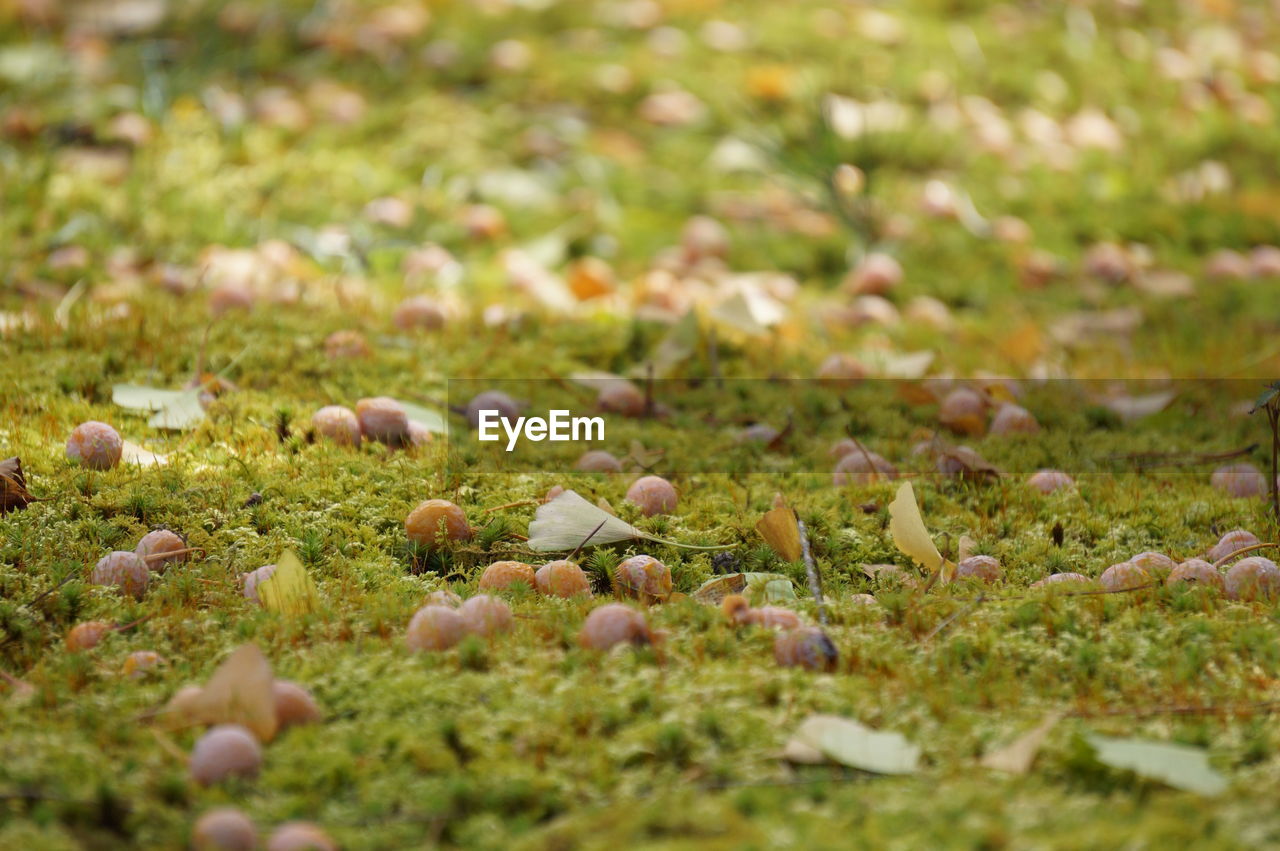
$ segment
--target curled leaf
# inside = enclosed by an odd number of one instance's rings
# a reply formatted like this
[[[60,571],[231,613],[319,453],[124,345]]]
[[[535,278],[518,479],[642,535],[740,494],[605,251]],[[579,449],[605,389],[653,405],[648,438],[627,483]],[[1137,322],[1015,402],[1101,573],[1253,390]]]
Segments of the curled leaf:
[[[296,616],[316,610],[319,606],[319,596],[316,586],[296,554],[286,550],[277,560],[274,572],[265,580],[257,584],[256,591],[263,608],[289,616]]]
[[[786,747],[783,755],[795,762],[815,762],[814,755],[820,755],[827,760],[865,771],[881,774],[910,774],[916,771],[921,750],[898,733],[873,730],[852,719],[828,715],[812,715],[803,722]]]
[[[261,742],[270,742],[277,731],[277,719],[271,665],[257,645],[247,644],[239,647],[219,666],[203,688],[184,688],[177,693],[161,713],[161,720],[173,728],[219,724],[239,724],[249,729]]]
[[[20,460],[17,456],[0,460],[0,515],[16,510],[23,510],[36,499],[28,492]]]
[[[756,529],[769,545],[780,557],[789,562],[799,561],[802,556],[802,548],[796,514],[791,508],[783,506],[772,509],[766,513],[756,525]]]
[[[1085,739],[1093,749],[1098,760],[1109,767],[1132,771],[1144,777],[1160,781],[1172,787],[1208,796],[1217,795],[1227,788],[1227,780],[1209,765],[1206,751],[1195,747],[1137,739],[1115,738],[1089,734]]]
[[[918,563],[930,573],[940,573],[940,579],[944,582],[950,581],[954,573],[955,564],[943,558],[937,549],[925,526],[916,501],[913,488],[910,482],[903,482],[890,506],[890,532],[898,549]]]

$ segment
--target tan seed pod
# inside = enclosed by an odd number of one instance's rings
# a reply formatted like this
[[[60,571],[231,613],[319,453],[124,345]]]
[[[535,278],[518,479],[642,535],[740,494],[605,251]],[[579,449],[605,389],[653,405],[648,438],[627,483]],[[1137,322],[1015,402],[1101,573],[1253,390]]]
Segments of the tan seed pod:
[[[639,596],[642,600],[651,599],[664,600],[670,596],[673,587],[670,569],[664,564],[651,556],[645,555],[637,555],[625,560],[616,567],[615,580],[619,590],[630,596]]]
[[[585,648],[593,650],[607,650],[618,644],[646,644],[651,642],[653,637],[642,614],[626,605],[614,603],[601,606],[590,613],[584,623],[579,635],[579,642]]]
[[[1211,486],[1234,498],[1249,498],[1263,496],[1268,490],[1265,476],[1253,465],[1246,462],[1222,466],[1215,470],[1211,477]]]
[[[333,405],[323,407],[314,413],[311,422],[316,433],[340,445],[351,446],[358,446],[362,437],[362,431],[360,421],[355,412],[343,406]]]
[[[774,652],[776,662],[783,667],[801,667],[807,670],[829,672],[834,671],[838,662],[838,651],[830,639],[823,630],[817,627],[804,627],[783,632],[775,639]]]
[[[260,745],[249,730],[233,723],[214,726],[197,741],[190,758],[190,771],[193,779],[202,785],[212,785],[230,777],[252,777],[258,775],[262,762],[262,751]]]
[[[629,488],[626,495],[627,500],[637,505],[645,516],[672,513],[676,508],[678,500],[676,491],[669,481],[661,477],[650,475],[636,480]]]
[[[141,598],[145,592],[150,579],[150,570],[147,565],[136,553],[129,551],[116,551],[102,558],[93,569],[91,579],[94,584],[115,587],[136,598]]]
[[[120,463],[123,451],[123,440],[117,431],[110,425],[99,421],[88,421],[79,425],[73,430],[66,443],[66,455],[68,459],[90,469],[101,471],[109,470]]]
[[[999,581],[1001,577],[1001,566],[997,559],[984,555],[977,555],[961,560],[957,566],[955,574],[957,578],[974,578],[986,583],[993,583]]]
[[[1199,559],[1188,559],[1175,567],[1170,572],[1165,583],[1170,586],[1182,583],[1190,583],[1215,588],[1220,591],[1226,589],[1222,574],[1209,562]]]
[[[613,454],[603,450],[589,450],[578,459],[574,466],[575,470],[583,472],[591,472],[614,473],[623,471],[621,463]]]
[[[196,822],[192,831],[192,846],[195,851],[253,851],[258,845],[256,828],[252,821],[240,810],[232,808],[218,808],[204,813]]]
[[[1041,469],[1032,474],[1026,482],[1029,486],[1045,494],[1049,494],[1062,489],[1071,487],[1074,483],[1074,479],[1064,472],[1050,469]]]
[[[457,610],[443,605],[428,605],[419,609],[410,620],[406,634],[406,643],[411,651],[443,650],[450,648],[459,642],[466,633],[465,623]]]
[[[75,625],[69,630],[65,639],[68,650],[79,651],[91,649],[101,642],[115,627],[111,624],[100,621],[89,621]]]
[[[1272,560],[1262,557],[1248,557],[1236,562],[1228,571],[1224,580],[1224,584],[1227,596],[1232,599],[1247,600],[1270,600],[1280,595],[1280,570]]]
[[[543,565],[535,572],[535,583],[538,591],[545,596],[564,597],[591,596],[590,580],[580,566],[569,560],[556,560]]]
[[[136,555],[143,559],[151,571],[158,571],[169,565],[185,561],[187,557],[187,544],[180,536],[169,530],[162,529],[149,532],[141,538],[135,550]]]
[[[479,590],[490,591],[501,591],[508,590],[518,583],[522,583],[531,589],[535,586],[535,574],[531,565],[517,561],[499,561],[491,564],[483,571],[478,584]]]
[[[832,474],[832,482],[835,487],[843,487],[851,484],[861,486],[896,479],[899,474],[895,465],[876,453],[859,449],[855,446],[852,451],[842,455]]]
[[[321,717],[320,709],[309,691],[294,682],[276,679],[272,684],[278,728],[283,729],[291,726],[318,722]]]
[[[505,602],[492,596],[481,594],[466,600],[458,611],[467,632],[486,637],[509,632],[513,627],[514,621],[512,611]]]
[[[338,851],[338,845],[318,826],[305,822],[292,822],[281,825],[273,832],[268,840],[267,851]]]
[[[407,537],[412,541],[429,549],[438,549],[453,541],[464,541],[472,538],[472,530],[462,509],[450,501],[439,499],[428,499],[418,505],[406,518],[405,525]]]
[[[358,400],[355,411],[364,438],[381,442],[393,446],[403,446],[409,443],[409,429],[407,413],[400,403],[388,397],[373,397]]]
[[[1117,591],[1137,588],[1151,583],[1152,579],[1149,573],[1141,567],[1128,562],[1124,562],[1108,567],[1101,575],[1098,581],[1104,590],[1111,591]]]

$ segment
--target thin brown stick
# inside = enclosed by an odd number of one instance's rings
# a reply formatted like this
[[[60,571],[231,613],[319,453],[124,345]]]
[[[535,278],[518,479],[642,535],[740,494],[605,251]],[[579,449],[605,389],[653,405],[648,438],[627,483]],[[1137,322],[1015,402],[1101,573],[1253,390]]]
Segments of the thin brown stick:
[[[524,499],[485,509],[480,513],[487,514],[502,510],[529,505],[539,504],[541,501],[534,499]]]
[[[1261,549],[1276,547],[1280,545],[1273,543],[1262,542],[1251,545],[1241,548],[1214,562],[1213,567],[1220,568],[1233,559],[1243,554]]]
[[[935,626],[931,631],[922,638],[922,643],[927,643],[937,635],[957,620],[975,609],[984,602],[986,598],[985,594],[978,594],[980,595],[964,607],[958,610]]]
[[[796,519],[802,550],[802,556],[806,569],[810,590],[817,604],[819,620],[822,625],[827,625],[828,619],[825,603],[823,596],[820,573],[811,553],[809,538],[805,525],[797,515]]]

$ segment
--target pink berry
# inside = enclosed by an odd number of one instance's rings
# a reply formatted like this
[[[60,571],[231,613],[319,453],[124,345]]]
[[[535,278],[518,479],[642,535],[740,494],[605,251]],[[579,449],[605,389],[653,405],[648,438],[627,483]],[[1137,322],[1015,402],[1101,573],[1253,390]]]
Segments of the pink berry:
[[[1001,567],[997,559],[984,555],[976,555],[963,560],[957,565],[956,578],[974,578],[986,583],[998,582],[1001,577]]]
[[[535,572],[535,583],[538,591],[545,596],[562,597],[566,598],[580,595],[591,596],[591,589],[589,580],[582,568],[573,562],[565,560],[556,560],[543,565]]]
[[[829,356],[821,363],[816,373],[816,377],[820,384],[831,387],[843,388],[852,386],[861,382],[868,376],[868,370],[862,363],[851,355],[841,353],[837,353]]]
[[[579,635],[579,642],[585,648],[595,650],[607,650],[620,643],[645,644],[652,642],[652,636],[644,617],[641,613],[623,604],[611,603],[599,607],[592,611],[586,619]]]
[[[77,462],[90,469],[104,471],[115,467],[121,459],[123,448],[123,440],[115,429],[108,424],[97,421],[88,421],[76,427],[72,432],[66,443],[66,454],[69,459]]]
[[[775,640],[774,651],[775,659],[778,664],[785,667],[801,667],[807,670],[831,672],[835,670],[838,660],[838,651],[830,639],[822,629],[817,627],[804,627],[780,633]]]
[[[256,296],[252,288],[242,284],[228,283],[218,286],[209,293],[209,309],[212,316],[217,317],[233,310],[238,310],[248,312],[254,307]]]
[[[358,400],[356,408],[356,413],[363,436],[368,439],[382,442],[392,446],[405,446],[409,440],[408,417],[402,405],[394,399],[387,397],[374,397]]]
[[[1074,572],[1064,572],[1050,575],[1034,583],[1031,587],[1035,588],[1040,587],[1049,587],[1062,584],[1092,584],[1093,580],[1082,574]]]
[[[630,417],[638,417],[644,415],[646,408],[646,397],[636,386],[627,381],[608,381],[600,389],[597,398],[597,406],[600,410]]]
[[[1237,529],[1225,533],[1216,545],[1210,549],[1206,556],[1211,563],[1220,561],[1240,550],[1260,543],[1259,539],[1249,531],[1241,529]]]
[[[332,405],[320,408],[312,417],[312,426],[318,434],[341,445],[358,446],[362,436],[361,423],[355,412],[343,406]]]
[[[197,821],[192,830],[192,844],[195,851],[253,851],[257,846],[257,831],[252,821],[240,810],[232,808],[220,808],[206,812]]]
[[[1250,600],[1275,598],[1280,592],[1280,570],[1272,560],[1261,557],[1249,557],[1236,562],[1227,573],[1224,582],[1226,593],[1232,599]]]
[[[324,346],[327,357],[333,360],[352,360],[366,357],[370,355],[371,351],[369,344],[363,334],[354,330],[340,330],[332,333],[325,339]]]
[[[1166,580],[1166,584],[1171,586],[1181,583],[1191,583],[1215,588],[1221,591],[1226,587],[1221,573],[1209,562],[1199,559],[1188,559],[1171,570]]]
[[[457,610],[441,605],[428,605],[419,609],[410,620],[406,634],[406,643],[411,651],[440,650],[448,649],[458,643],[466,633],[465,623]]]
[[[590,472],[615,473],[623,471],[621,463],[613,454],[603,450],[589,450],[578,459],[574,466],[575,471]]]
[[[305,822],[290,822],[280,826],[270,836],[266,851],[338,851],[338,845],[318,826]]]
[[[1116,591],[1141,587],[1151,583],[1151,576],[1142,568],[1128,562],[1124,562],[1110,566],[1104,571],[1098,580],[1103,589],[1110,591]]]
[[[260,745],[249,730],[242,726],[234,724],[224,724],[213,727],[197,741],[190,758],[190,771],[193,778],[202,785],[212,785],[230,777],[252,777],[258,775],[262,762],[262,751]]]
[[[117,587],[136,598],[140,598],[145,593],[150,577],[150,570],[147,565],[136,553],[129,551],[115,551],[101,559],[94,568],[91,579],[94,584]]]
[[[533,568],[528,564],[516,561],[499,561],[491,564],[485,569],[480,578],[478,586],[480,590],[491,591],[499,591],[508,590],[517,584],[523,584],[531,589],[535,586],[535,576]]]
[[[843,285],[847,291],[858,294],[884,295],[901,283],[904,273],[899,262],[893,256],[879,252],[871,252],[865,256],[846,278]]]
[[[273,563],[261,567],[253,571],[241,574],[241,579],[244,597],[256,603],[261,603],[257,590],[258,585],[271,577],[274,574],[276,567]]]
[[[1166,577],[1178,564],[1168,556],[1158,552],[1147,551],[1138,554],[1129,559],[1129,563],[1137,566],[1148,572],[1152,577],[1161,578]]]
[[[991,422],[990,431],[991,435],[1028,434],[1037,434],[1041,428],[1034,416],[1026,409],[1018,405],[1007,403],[999,408]]]
[[[286,680],[274,680],[273,691],[277,721],[279,728],[283,729],[291,726],[318,722],[321,717],[320,709],[309,691],[297,684]]]
[[[1220,281],[1227,280],[1242,280],[1250,276],[1251,270],[1250,260],[1242,254],[1233,250],[1223,249],[1212,254],[1205,262],[1204,273],[1207,278]]]
[[[785,608],[775,606],[751,607],[745,598],[737,594],[730,594],[722,601],[722,609],[732,623],[746,625],[754,625],[772,629],[785,630],[798,629],[802,624],[801,619],[795,612]]]
[[[625,560],[617,566],[615,574],[616,582],[620,590],[631,596],[639,596],[642,600],[651,599],[665,600],[672,593],[672,579],[669,567],[649,555],[637,555]]]
[[[898,475],[897,467],[877,453],[855,448],[851,451],[842,455],[833,472],[832,479],[834,487],[842,487],[852,484],[861,486],[896,479]]]
[[[651,516],[673,512],[677,505],[677,492],[670,482],[659,476],[649,475],[636,480],[627,491],[626,499],[639,507],[645,516]]]
[[[438,589],[429,593],[425,598],[424,605],[436,605],[445,606],[456,609],[461,606],[462,600],[458,595],[447,589]]]
[[[513,615],[508,605],[500,599],[487,595],[481,594],[466,600],[458,611],[466,631],[477,635],[488,636],[509,632],[513,627]]]
[[[150,570],[157,571],[168,565],[185,561],[188,553],[182,552],[187,549],[186,541],[172,531],[162,529],[150,532],[143,536],[134,551],[148,566]]]
[[[441,329],[445,323],[445,313],[439,303],[429,296],[420,295],[411,297],[403,301],[395,310],[393,316],[393,323],[403,331],[424,330],[432,331]]]
[[[1032,474],[1027,481],[1028,485],[1045,494],[1049,494],[1061,489],[1068,488],[1074,484],[1074,480],[1067,474],[1061,471],[1049,469],[1041,469]]]
[[[1280,278],[1280,247],[1272,246],[1258,246],[1250,254],[1250,270],[1253,278]]]
[[[1267,492],[1267,485],[1265,477],[1254,465],[1247,463],[1237,463],[1218,468],[1211,476],[1211,486],[1235,498],[1248,498],[1261,496]]]

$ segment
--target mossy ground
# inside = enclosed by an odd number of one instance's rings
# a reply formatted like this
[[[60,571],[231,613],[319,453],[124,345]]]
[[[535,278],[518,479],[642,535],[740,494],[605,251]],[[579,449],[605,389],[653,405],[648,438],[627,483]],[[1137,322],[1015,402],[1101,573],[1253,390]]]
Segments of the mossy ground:
[[[1098,572],[1144,549],[1196,556],[1232,527],[1277,535],[1264,500],[1232,500],[1209,487],[1207,471],[1082,477],[1074,490],[1040,497],[1014,476],[980,486],[926,478],[916,481],[929,527],[1001,558],[1006,579],[993,598],[925,638],[980,591],[959,586],[921,596],[868,581],[860,564],[905,561],[887,535],[889,484],[836,490],[826,474],[677,475],[682,505],[672,518],[639,519],[621,500],[630,479],[549,472],[489,476],[446,467],[444,447],[343,449],[304,438],[311,411],[370,395],[439,401],[449,378],[531,378],[636,366],[666,327],[606,311],[570,319],[532,313],[516,325],[485,326],[478,305],[510,300],[497,255],[559,228],[567,255],[606,254],[624,280],[639,274],[692,213],[714,211],[727,194],[778,197],[828,216],[804,169],[847,154],[878,161],[877,202],[917,218],[915,234],[894,247],[908,272],[896,301],[928,293],[950,304],[958,325],[947,333],[909,323],[873,331],[796,323],[764,345],[722,340],[717,367],[729,376],[810,375],[826,354],[886,339],[899,350],[936,349],[944,372],[1019,371],[1028,365],[999,341],[1010,328],[1043,327],[1067,311],[1139,307],[1145,319],[1134,332],[1073,347],[1037,334],[1037,352],[1075,375],[1263,376],[1275,371],[1280,292],[1274,282],[1208,283],[1196,271],[1209,251],[1280,241],[1276,127],[1242,122],[1227,101],[1188,113],[1176,85],[1155,75],[1150,52],[1217,25],[1265,44],[1279,35],[1266,3],[1092,4],[1096,32],[1072,9],[915,0],[894,6],[906,36],[891,46],[856,36],[859,6],[742,1],[665,3],[666,23],[695,35],[676,59],[655,57],[647,34],[602,23],[605,4],[573,2],[493,14],[467,3],[434,3],[428,32],[384,53],[316,48],[299,35],[328,14],[364,21],[372,6],[335,11],[302,3],[241,4],[257,15],[253,38],[228,33],[215,3],[184,3],[156,33],[101,41],[75,47],[59,26],[32,25],[0,2],[0,42],[58,53],[38,75],[5,70],[0,109],[34,113],[44,129],[0,138],[0,309],[31,312],[34,328],[0,332],[0,456],[19,455],[38,503],[0,519],[0,666],[36,688],[25,700],[0,686],[0,847],[181,847],[204,809],[234,803],[265,827],[298,817],[322,824],[345,848],[534,847],[1258,847],[1280,843],[1280,734],[1270,716],[1132,716],[1123,710],[1172,705],[1240,706],[1274,698],[1280,651],[1276,606],[1233,602],[1194,588],[1075,598],[1013,597],[1051,571]],[[485,563],[509,556],[537,561],[520,543],[537,500],[555,483],[607,499],[641,528],[678,540],[735,544],[742,568],[804,575],[763,546],[752,528],[780,492],[806,519],[829,599],[840,670],[827,676],[777,668],[770,634],[730,629],[717,610],[686,600],[650,609],[662,646],[596,656],[575,643],[589,604],[515,595],[516,632],[440,654],[408,654],[402,630],[428,591],[446,584],[465,596]],[[1115,156],[1089,155],[1073,171],[1020,167],[928,127],[885,148],[831,153],[811,137],[816,99],[825,90],[921,105],[920,82],[928,69],[944,70],[957,94],[983,95],[1011,115],[1030,105],[1064,117],[1089,104],[1123,117],[1127,146]],[[260,644],[281,676],[307,684],[324,708],[325,723],[289,731],[269,746],[260,779],[202,790],[141,718],[245,641]],[[1017,280],[1018,250],[916,214],[920,183],[937,173],[965,188],[979,210],[1023,216],[1040,246],[1073,261],[1096,239],[1137,240],[1198,280],[1194,295],[1175,301],[1069,279],[1029,292]],[[193,268],[207,245],[251,246],[271,237],[308,245],[326,224],[348,227],[357,248],[345,260],[311,256],[298,273],[310,300],[210,322],[204,295],[172,296],[147,282],[151,261]],[[880,779],[828,767],[789,768],[777,755],[798,722],[817,711],[903,732],[925,750],[920,775]],[[1205,745],[1232,789],[1211,801],[1098,769],[1077,741],[1086,730]],[[733,224],[732,267],[787,270],[804,285],[798,315],[839,281],[851,235],[829,216],[830,229],[801,234],[776,220]],[[299,91],[324,78],[362,92],[368,108],[360,120],[292,132],[256,119],[223,129],[206,108],[210,86],[253,93],[271,84]],[[430,240],[446,244],[466,267],[466,308],[438,334],[405,336],[390,325],[405,249]],[[204,367],[237,383],[194,432],[161,434],[110,403],[114,382],[180,387],[205,353]],[[138,603],[86,583],[92,564],[161,525],[182,532],[201,556],[166,573]],[[490,242],[468,240],[456,216],[461,203],[485,196],[469,179],[509,167],[536,170],[554,191],[548,207],[504,206],[512,234]],[[288,549],[297,551],[322,589],[321,611],[289,620],[243,600],[236,578]],[[172,457],[166,467],[88,472],[64,460],[66,434],[85,419],[112,421],[126,437]],[[403,517],[425,497],[454,499],[484,531],[471,544],[427,558],[404,540]],[[117,178],[96,180],[75,157],[119,110],[139,110],[154,129]],[[976,758],[1060,709],[1078,713],[1058,727],[1028,778],[981,770]],[[638,100],[671,79],[704,98],[709,115],[690,128],[655,128],[636,119]],[[662,558],[686,594],[713,575],[711,555],[650,544],[596,550],[584,562],[598,577],[629,550]],[[1170,179],[1209,158],[1231,165],[1233,190],[1173,206],[1162,194]],[[704,163],[726,134],[780,150],[762,173],[720,174]],[[695,34],[712,17],[740,20],[755,38],[747,53],[713,52]],[[65,651],[65,631],[88,618],[131,624],[88,654]],[[413,203],[414,221],[396,230],[362,218],[368,200],[393,193]],[[535,58],[522,73],[495,73],[485,57],[501,38],[525,39]],[[327,333],[352,327],[370,337],[372,358],[333,361],[322,350]],[[1061,437],[1086,437],[1088,418],[1047,401],[1035,413]],[[602,93],[591,80],[603,62],[630,66],[637,87],[625,96]],[[1154,442],[1175,451],[1206,437],[1194,418],[1170,418]],[[567,148],[548,163],[518,141],[529,128],[556,129]],[[782,100],[760,98],[753,71],[783,65],[793,86]],[[121,675],[126,655],[155,649],[168,663],[141,681]],[[433,71],[419,54],[435,38],[457,41],[459,62]],[[72,242],[89,250],[88,267],[72,271],[48,265],[50,250]],[[1053,70],[1067,88],[1063,101],[1046,102],[1043,72]],[[79,280],[89,288],[57,315],[58,297]],[[1242,82],[1278,109],[1275,88]],[[848,602],[859,591],[877,595],[874,609]],[[700,356],[682,368],[697,376],[712,369]]]

